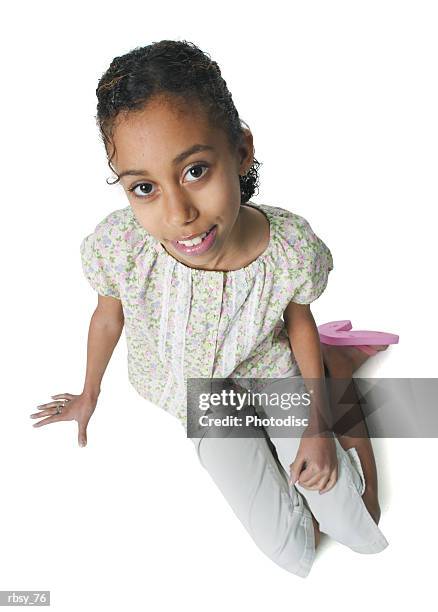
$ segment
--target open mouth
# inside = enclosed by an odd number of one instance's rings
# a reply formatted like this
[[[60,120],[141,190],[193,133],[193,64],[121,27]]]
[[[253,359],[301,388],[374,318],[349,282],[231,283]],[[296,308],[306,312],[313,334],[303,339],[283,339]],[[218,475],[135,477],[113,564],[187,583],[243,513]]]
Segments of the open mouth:
[[[185,240],[181,240],[177,241],[176,242],[185,246],[194,246],[201,243],[212,231],[216,226],[214,224],[207,232],[203,232],[203,233],[193,238]]]
[[[210,230],[190,240],[178,241],[171,241],[173,246],[180,252],[191,255],[197,255],[205,253],[214,244],[217,232],[217,225],[214,225]]]

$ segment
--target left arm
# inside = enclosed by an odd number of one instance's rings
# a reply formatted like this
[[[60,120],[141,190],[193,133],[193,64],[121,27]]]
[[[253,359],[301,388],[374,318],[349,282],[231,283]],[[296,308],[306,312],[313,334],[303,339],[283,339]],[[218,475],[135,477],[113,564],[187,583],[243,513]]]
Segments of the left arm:
[[[331,429],[330,409],[325,384],[324,366],[320,346],[319,334],[309,304],[299,304],[291,301],[284,312],[284,319],[292,349],[307,388],[312,394],[312,400],[310,408],[309,425],[301,439],[300,446],[295,459],[291,465],[291,482],[295,483],[299,478],[299,484],[311,490],[318,490],[322,493],[326,492],[333,487],[337,479],[337,460],[335,443]],[[317,435],[327,430],[331,433],[329,437]]]
[[[306,387],[311,390],[313,399],[310,409],[310,429],[314,432],[320,432],[331,429],[330,411],[326,394],[324,366],[320,346],[320,337],[309,304],[299,304],[291,301],[283,314],[291,346],[301,373],[306,383]]]

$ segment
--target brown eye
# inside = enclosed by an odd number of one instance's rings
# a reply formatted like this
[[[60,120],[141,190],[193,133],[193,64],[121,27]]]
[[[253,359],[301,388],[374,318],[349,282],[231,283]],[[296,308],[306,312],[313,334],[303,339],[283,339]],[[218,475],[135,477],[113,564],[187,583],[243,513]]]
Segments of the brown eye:
[[[208,166],[204,164],[199,164],[192,166],[187,172],[187,174],[191,173],[190,176],[196,180],[202,177],[203,175],[202,170],[200,173],[200,169],[205,168],[208,170]],[[188,182],[192,182],[194,181],[190,181]]]
[[[151,194],[150,186],[151,188],[151,183],[140,183],[129,189],[129,191],[134,193],[136,197],[140,197],[141,198],[147,196]],[[141,191],[136,191],[138,189]]]
[[[128,191],[134,193],[135,197],[142,199],[148,199],[149,196],[153,194],[152,188],[152,184],[148,182],[142,182],[128,189]],[[203,172],[203,169],[208,170],[209,166],[205,164],[197,164],[192,166],[187,170],[186,175],[190,174],[190,175],[193,180],[189,180],[188,182],[194,182],[198,180],[204,176],[207,172]]]

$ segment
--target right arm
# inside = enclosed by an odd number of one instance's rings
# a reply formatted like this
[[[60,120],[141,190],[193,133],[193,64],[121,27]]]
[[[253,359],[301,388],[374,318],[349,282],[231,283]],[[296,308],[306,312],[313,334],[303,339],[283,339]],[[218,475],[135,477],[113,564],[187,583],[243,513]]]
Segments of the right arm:
[[[38,406],[40,412],[31,414],[31,418],[48,417],[34,424],[37,427],[54,422],[70,420],[76,420],[78,424],[78,442],[80,446],[86,446],[87,440],[87,425],[96,407],[101,388],[101,382],[110,359],[123,330],[124,322],[122,303],[119,299],[98,294],[98,304],[91,318],[89,329],[87,347],[87,359],[85,380],[83,390],[79,396],[69,393],[63,393],[51,396],[55,401]],[[56,415],[56,409],[60,399],[66,401],[61,413]]]
[[[124,322],[122,303],[119,299],[98,294],[98,304],[91,318],[88,335],[86,375],[82,394],[89,397],[96,402],[100,393],[100,389],[101,381],[113,352],[123,330]]]

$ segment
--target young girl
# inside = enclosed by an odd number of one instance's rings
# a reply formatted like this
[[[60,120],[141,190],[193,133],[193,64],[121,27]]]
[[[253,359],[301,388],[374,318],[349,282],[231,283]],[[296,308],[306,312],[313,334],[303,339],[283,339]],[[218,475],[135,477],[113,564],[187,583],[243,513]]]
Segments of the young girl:
[[[92,287],[98,292],[98,304],[90,323],[86,379],[81,395],[66,393],[51,396],[55,401],[40,406],[32,418],[46,417],[33,426],[65,420],[78,420],[80,446],[86,445],[86,428],[98,401],[102,377],[124,326],[127,340],[129,380],[141,396],[173,414],[187,430],[187,378],[288,378],[324,380],[324,370],[334,378],[350,377],[373,350],[322,344],[309,305],[323,293],[333,263],[330,250],[313,231],[305,218],[280,207],[249,202],[258,185],[258,162],[255,158],[251,131],[243,126],[218,65],[192,43],[164,40],[116,57],[98,83],[97,119],[109,163],[126,193],[129,205],[107,215],[81,243],[82,267]],[[323,434],[328,415],[322,394],[315,399],[305,436],[277,438],[268,426],[264,436],[234,437],[191,437],[200,460],[260,549],[282,568],[304,578],[310,571],[321,531],[359,553],[378,553],[389,544],[377,525],[380,515],[377,492],[377,474],[370,440],[365,434],[355,438]],[[348,329],[348,322],[339,322],[341,328]],[[373,352],[387,348],[383,342]]]

